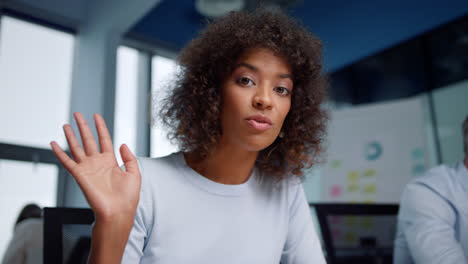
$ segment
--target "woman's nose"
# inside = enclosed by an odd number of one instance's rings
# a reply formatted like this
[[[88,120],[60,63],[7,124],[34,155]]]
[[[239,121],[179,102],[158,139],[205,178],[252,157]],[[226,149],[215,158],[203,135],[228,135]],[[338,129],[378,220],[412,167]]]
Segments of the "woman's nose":
[[[258,87],[258,89],[256,93],[253,98],[252,102],[254,107],[262,110],[265,109],[271,109],[272,107],[272,103],[271,96],[267,88],[262,87]]]

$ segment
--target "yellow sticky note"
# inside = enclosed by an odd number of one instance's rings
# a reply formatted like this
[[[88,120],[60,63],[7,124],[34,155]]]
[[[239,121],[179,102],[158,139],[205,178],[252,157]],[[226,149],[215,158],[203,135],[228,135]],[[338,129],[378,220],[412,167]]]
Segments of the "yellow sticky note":
[[[357,192],[359,189],[359,185],[355,184],[351,184],[347,185],[347,191],[350,192]]]
[[[355,183],[358,181],[359,177],[359,175],[357,171],[350,171],[349,173],[348,171],[347,178],[348,182]]]
[[[376,193],[376,189],[377,189],[375,184],[367,184],[363,186],[362,191],[363,193],[370,194],[374,194]]]
[[[368,177],[372,177],[376,176],[377,172],[376,174],[376,170],[372,169],[367,169],[363,172],[363,176]]]

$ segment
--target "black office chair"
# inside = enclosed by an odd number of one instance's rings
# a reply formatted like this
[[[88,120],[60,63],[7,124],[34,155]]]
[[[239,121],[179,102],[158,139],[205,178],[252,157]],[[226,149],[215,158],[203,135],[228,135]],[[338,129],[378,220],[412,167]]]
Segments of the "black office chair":
[[[69,208],[50,208],[46,207],[44,210],[44,241],[43,262],[49,264],[77,264],[86,263],[90,248],[91,226],[94,221],[94,215],[91,209]]]
[[[317,215],[329,264],[391,264],[393,260],[393,243],[395,235],[397,222],[398,204],[359,204],[313,203],[309,205],[314,207]]]

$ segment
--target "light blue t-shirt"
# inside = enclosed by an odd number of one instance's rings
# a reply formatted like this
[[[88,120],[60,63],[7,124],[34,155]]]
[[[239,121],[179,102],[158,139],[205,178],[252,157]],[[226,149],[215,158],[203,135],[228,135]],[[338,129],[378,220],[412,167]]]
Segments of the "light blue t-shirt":
[[[454,166],[443,165],[432,169],[424,176],[417,178],[406,186],[401,199],[398,220],[398,228],[394,251],[394,264],[430,264],[434,263],[453,264],[468,264],[468,170],[461,161]]]
[[[261,180],[255,168],[246,183],[238,185],[225,185],[210,180],[194,171],[186,164],[183,153],[179,152],[159,159],[139,158],[139,164],[142,177],[142,186],[135,221],[126,246],[122,263],[129,264],[139,263],[148,264],[185,264],[190,263],[257,264],[292,263],[296,264],[325,263],[319,240],[315,231],[307,201],[301,184],[290,180],[275,184],[267,180]]]

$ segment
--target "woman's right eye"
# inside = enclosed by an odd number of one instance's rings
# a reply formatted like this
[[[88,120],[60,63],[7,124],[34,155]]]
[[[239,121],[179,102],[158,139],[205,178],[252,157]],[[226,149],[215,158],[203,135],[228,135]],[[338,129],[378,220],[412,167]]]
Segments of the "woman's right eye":
[[[241,77],[238,79],[238,83],[244,86],[246,86],[255,85],[255,84],[250,78],[246,77]]]

